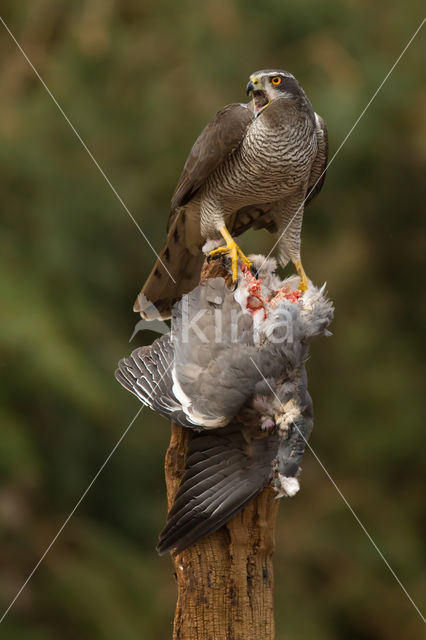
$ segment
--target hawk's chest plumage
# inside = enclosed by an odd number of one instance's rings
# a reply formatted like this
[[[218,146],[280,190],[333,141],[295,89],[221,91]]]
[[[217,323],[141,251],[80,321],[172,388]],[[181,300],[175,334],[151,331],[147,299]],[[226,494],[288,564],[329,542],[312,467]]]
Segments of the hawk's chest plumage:
[[[260,203],[274,199],[281,199],[300,185],[305,186],[309,176],[312,163],[317,151],[317,143],[314,125],[310,114],[300,113],[293,117],[276,118],[266,118],[266,113],[262,113],[259,117],[255,118],[247,129],[243,142],[210,177],[206,185],[205,196],[207,200],[212,192],[222,198],[225,208],[229,211],[247,203]]]
[[[262,115],[255,119],[248,129],[246,136],[241,147],[240,154],[243,161],[253,163],[264,179],[268,180],[268,176],[280,179],[291,178],[302,178],[307,168],[311,166],[317,150],[315,130],[310,117],[304,114],[294,118],[286,118],[282,120],[275,119],[271,122]]]

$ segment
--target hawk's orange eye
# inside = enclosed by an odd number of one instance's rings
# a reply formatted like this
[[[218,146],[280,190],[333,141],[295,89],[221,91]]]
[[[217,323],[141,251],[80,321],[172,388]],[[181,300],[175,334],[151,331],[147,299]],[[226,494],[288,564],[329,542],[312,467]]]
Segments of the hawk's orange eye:
[[[279,76],[274,76],[271,81],[273,85],[278,86],[282,83],[282,78]]]

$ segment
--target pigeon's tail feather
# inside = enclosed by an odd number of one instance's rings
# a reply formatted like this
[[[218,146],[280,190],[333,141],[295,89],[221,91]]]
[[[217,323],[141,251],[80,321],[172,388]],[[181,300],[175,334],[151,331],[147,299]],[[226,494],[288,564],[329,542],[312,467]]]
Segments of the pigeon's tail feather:
[[[234,423],[223,428],[199,433],[192,432],[189,441],[184,475],[173,505],[168,515],[166,524],[160,535],[157,549],[160,555],[172,550],[179,553],[202,538],[218,529],[242,509],[258,494],[265,488],[271,478],[272,462],[277,454],[278,438],[273,432],[260,437],[248,438],[241,423]]]

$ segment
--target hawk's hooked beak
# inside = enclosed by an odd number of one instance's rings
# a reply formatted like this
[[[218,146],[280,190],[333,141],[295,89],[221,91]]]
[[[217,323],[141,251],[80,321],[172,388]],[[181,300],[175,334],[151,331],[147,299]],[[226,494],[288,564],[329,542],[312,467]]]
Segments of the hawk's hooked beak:
[[[246,87],[246,91],[247,95],[249,95],[254,92],[257,91],[262,90],[262,87],[259,81],[258,77],[253,75],[252,77],[251,75],[248,83]]]
[[[246,94],[249,95],[256,90],[256,88],[251,78],[246,86]]]
[[[247,95],[251,95],[253,99],[254,112],[256,117],[270,104],[269,100],[257,76],[251,76],[246,88]]]

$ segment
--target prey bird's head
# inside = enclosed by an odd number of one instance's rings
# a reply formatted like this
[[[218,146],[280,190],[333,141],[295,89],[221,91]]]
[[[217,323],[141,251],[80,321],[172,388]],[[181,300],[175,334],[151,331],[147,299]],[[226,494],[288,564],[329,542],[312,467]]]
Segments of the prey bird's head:
[[[263,70],[252,73],[246,88],[247,95],[251,95],[253,99],[255,116],[257,116],[275,100],[280,99],[294,100],[305,96],[303,90],[293,75],[286,71],[280,70]]]

